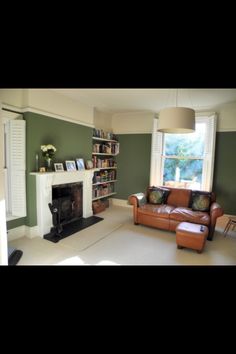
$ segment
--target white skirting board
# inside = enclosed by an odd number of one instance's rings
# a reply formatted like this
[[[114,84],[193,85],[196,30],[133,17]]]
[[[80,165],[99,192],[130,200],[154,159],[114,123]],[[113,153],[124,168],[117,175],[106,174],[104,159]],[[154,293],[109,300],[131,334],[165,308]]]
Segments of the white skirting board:
[[[37,225],[33,227],[25,226],[25,236],[31,239],[35,237],[40,237],[39,230],[38,226]]]
[[[133,206],[129,204],[127,200],[112,198],[108,199],[111,201],[112,205],[116,206],[129,207],[131,208]]]
[[[8,241],[12,241],[23,237],[26,237],[31,239],[35,237],[39,237],[38,226],[31,227],[24,225],[8,230],[7,237]]]
[[[7,237],[8,241],[9,241],[15,240],[21,238],[25,236],[26,230],[25,231],[26,226],[24,225],[8,230]]]

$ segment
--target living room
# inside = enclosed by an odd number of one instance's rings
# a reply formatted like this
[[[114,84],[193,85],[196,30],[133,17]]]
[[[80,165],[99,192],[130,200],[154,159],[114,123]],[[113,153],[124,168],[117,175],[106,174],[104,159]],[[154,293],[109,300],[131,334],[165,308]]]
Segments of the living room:
[[[26,126],[25,143],[26,147],[25,166],[26,188],[26,214],[8,220],[4,231],[5,222],[1,220],[1,264],[7,264],[7,244],[22,250],[23,254],[18,264],[174,264],[236,264],[236,238],[232,229],[225,238],[223,232],[229,216],[236,215],[234,200],[235,190],[234,178],[236,166],[234,159],[236,124],[235,118],[236,110],[236,89],[189,89],[170,90],[164,89],[0,89],[0,96],[2,119],[21,116]],[[216,201],[223,207],[224,215],[218,218],[213,241],[206,241],[204,252],[200,254],[188,249],[178,250],[175,241],[175,233],[156,229],[141,225],[134,225],[132,206],[128,204],[128,197],[132,194],[145,191],[148,185],[152,185],[152,146],[153,124],[162,108],[173,105],[177,92],[179,104],[190,106],[195,110],[197,117],[205,117],[216,116],[216,132],[214,150],[214,161],[212,177],[212,190],[216,195]],[[51,144],[57,148],[53,159],[54,163],[64,163],[81,157],[85,162],[92,159],[92,140],[94,128],[115,134],[120,144],[120,151],[116,158],[117,170],[116,194],[109,199],[109,207],[97,215],[103,218],[101,222],[64,239],[55,244],[49,242],[38,235],[37,206],[36,170],[36,155],[39,159],[39,169],[44,164],[40,148],[44,144]],[[8,232],[7,237],[3,238],[6,230]],[[2,175],[3,186],[6,180]],[[5,186],[0,193],[4,194]]]

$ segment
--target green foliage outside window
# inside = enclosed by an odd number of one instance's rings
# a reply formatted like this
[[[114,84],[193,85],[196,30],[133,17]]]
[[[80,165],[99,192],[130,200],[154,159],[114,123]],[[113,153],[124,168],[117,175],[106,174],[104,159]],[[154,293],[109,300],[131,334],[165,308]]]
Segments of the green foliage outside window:
[[[184,180],[191,180],[196,182],[201,183],[202,177],[203,158],[204,150],[205,132],[205,128],[204,124],[198,123],[196,126],[196,132],[189,134],[165,134],[165,139],[164,154],[165,158],[164,163],[164,171],[163,182],[176,180],[177,171],[179,168],[179,179]]]

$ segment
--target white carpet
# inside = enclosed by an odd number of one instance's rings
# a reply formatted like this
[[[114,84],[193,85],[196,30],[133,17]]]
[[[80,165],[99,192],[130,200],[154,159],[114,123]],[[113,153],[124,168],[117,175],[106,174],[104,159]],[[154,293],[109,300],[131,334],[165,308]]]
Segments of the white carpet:
[[[105,238],[110,234],[115,231],[123,225],[120,223],[114,222],[107,220],[103,220],[85,229],[78,232],[59,241],[60,246],[68,247],[72,248],[78,251],[83,251],[95,244],[100,240]]]
[[[81,255],[85,264],[144,265],[212,265],[216,264],[225,265],[229,265],[236,264],[236,239],[232,237],[224,238],[221,232],[216,231],[214,241],[207,241],[203,252],[199,255],[195,250],[187,249],[177,249],[175,233],[158,229],[150,228],[140,225],[134,225],[130,223],[126,223],[121,226],[109,234],[107,238],[101,239],[91,247],[88,247]]]

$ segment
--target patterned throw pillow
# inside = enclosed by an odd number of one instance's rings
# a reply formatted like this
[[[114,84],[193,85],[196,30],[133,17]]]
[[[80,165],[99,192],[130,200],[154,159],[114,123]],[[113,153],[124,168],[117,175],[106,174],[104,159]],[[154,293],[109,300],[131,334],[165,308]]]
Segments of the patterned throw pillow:
[[[192,194],[192,205],[191,207],[193,211],[200,211],[209,212],[210,208],[211,200],[211,193],[193,191]]]
[[[156,187],[149,187],[148,195],[148,199],[149,203],[154,204],[163,204],[165,203],[168,196],[169,192],[168,190]]]

